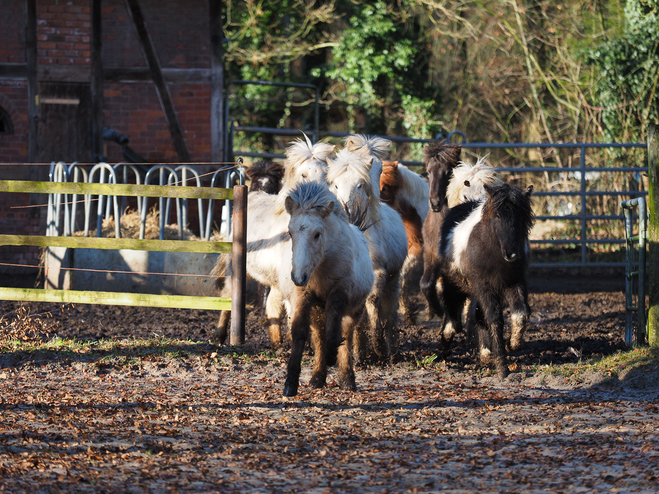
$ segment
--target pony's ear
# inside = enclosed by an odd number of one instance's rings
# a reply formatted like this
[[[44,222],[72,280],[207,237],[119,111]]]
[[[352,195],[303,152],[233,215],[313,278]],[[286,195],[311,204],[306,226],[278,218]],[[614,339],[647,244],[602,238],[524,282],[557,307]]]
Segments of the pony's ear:
[[[372,167],[374,162],[374,158],[371,156],[368,161],[367,168],[370,170]]]
[[[298,207],[297,203],[289,196],[288,195],[285,199],[285,208],[288,214],[292,216],[295,211]]]
[[[483,183],[483,187],[488,196],[490,196],[493,194],[494,190],[491,186],[485,183]]]
[[[322,218],[327,218],[334,210],[335,205],[334,201],[330,201],[327,205],[322,205],[316,206],[316,208],[319,212]]]
[[[533,185],[529,185],[524,191],[525,195],[530,196],[533,191]]]

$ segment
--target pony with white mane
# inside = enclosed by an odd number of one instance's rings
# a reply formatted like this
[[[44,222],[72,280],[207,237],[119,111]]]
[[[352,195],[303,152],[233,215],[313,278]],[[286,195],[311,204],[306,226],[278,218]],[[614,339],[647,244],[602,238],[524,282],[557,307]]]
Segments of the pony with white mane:
[[[269,324],[271,344],[274,349],[279,349],[282,343],[281,332],[281,321],[285,301],[278,288],[279,274],[283,244],[288,240],[287,227],[289,216],[285,209],[285,201],[290,191],[299,181],[310,180],[326,183],[327,160],[334,150],[334,146],[326,143],[312,144],[305,134],[305,140],[298,139],[289,145],[286,152],[285,171],[281,189],[278,194],[273,195],[258,191],[248,193],[247,221],[249,226],[247,230],[247,275],[271,289],[266,302],[266,314]],[[212,274],[217,276],[216,284],[222,296],[230,296],[231,283],[224,283],[224,278],[231,275],[231,267],[230,256],[220,255]],[[214,337],[216,342],[223,343],[226,339],[230,317],[230,311],[222,311]]]
[[[502,183],[495,168],[491,166],[487,163],[487,157],[482,157],[477,160],[475,165],[463,161],[459,163],[457,167],[453,169],[453,174],[450,180],[446,193],[447,204],[449,208],[454,207],[459,204],[470,201],[479,200],[486,197],[485,186],[494,186]]]
[[[352,351],[353,330],[361,318],[366,300],[373,284],[374,276],[369,261],[368,244],[358,228],[348,222],[348,218],[336,198],[325,185],[317,182],[302,182],[293,189],[285,200],[285,207],[290,219],[287,223],[289,240],[279,245],[281,253],[278,286],[283,298],[290,302],[291,334],[291,350],[284,392],[284,396],[295,396],[298,389],[302,355],[311,328],[314,362],[310,385],[315,388],[323,387],[326,381],[327,365],[337,361],[339,369],[339,384],[342,389],[356,390]],[[316,314],[312,322],[312,309]]]
[[[397,161],[385,161],[380,181],[380,190],[381,200],[400,214],[406,231],[408,246],[408,253],[401,274],[401,294],[400,301],[403,314],[407,325],[414,325],[416,321],[417,306],[415,300],[415,295],[419,290],[419,284],[423,271],[423,242],[422,227],[429,210],[429,185],[427,181]]]
[[[365,337],[369,332],[372,348],[379,357],[390,357],[395,353],[397,345],[397,318],[400,273],[407,254],[407,243],[404,225],[400,216],[390,207],[380,202],[379,186],[382,169],[382,160],[387,157],[390,141],[381,138],[354,135],[346,138],[346,146],[337,153],[336,157],[328,160],[328,180],[331,191],[335,194],[350,217],[361,220],[367,227],[364,233],[367,240],[375,278],[371,292],[366,303],[368,319],[360,325],[356,341],[360,358],[365,354]]]

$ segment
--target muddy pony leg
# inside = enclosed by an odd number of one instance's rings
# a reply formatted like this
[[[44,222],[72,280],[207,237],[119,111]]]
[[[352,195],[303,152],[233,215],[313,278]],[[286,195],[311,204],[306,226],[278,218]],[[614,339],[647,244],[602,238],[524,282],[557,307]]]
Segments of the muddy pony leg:
[[[292,306],[292,311],[291,334],[292,338],[290,355],[287,368],[287,376],[284,388],[284,396],[291,397],[296,395],[298,391],[302,357],[309,331],[311,314],[311,301],[309,295],[302,289],[296,289],[293,295]]]
[[[433,314],[441,318],[444,316],[444,308],[441,304],[437,288],[437,284],[439,277],[440,266],[439,261],[436,257],[424,256],[424,270],[420,284],[421,290],[427,300],[428,306],[428,318],[430,319]]]
[[[326,384],[327,371],[326,344],[326,335],[325,322],[324,318],[312,317],[311,326],[311,341],[314,353],[314,358],[312,374],[309,384],[312,388],[323,388]]]
[[[266,314],[269,330],[270,339],[272,348],[276,351],[280,349],[282,345],[281,325],[283,310],[283,297],[280,291],[276,288],[271,288],[266,301]]]
[[[338,350],[339,384],[340,388],[345,390],[356,391],[355,375],[353,365],[353,357],[352,353],[353,343],[353,333],[355,325],[355,320],[349,316],[344,316],[342,323],[342,331],[343,341]]]
[[[492,294],[482,294],[479,298],[479,305],[483,310],[485,319],[489,332],[491,343],[492,356],[499,378],[503,379],[508,375],[508,371],[503,333],[503,328],[504,324],[503,317],[503,308],[502,301]]]
[[[510,349],[514,351],[518,350],[522,347],[524,334],[528,321],[530,313],[530,308],[528,304],[528,291],[525,283],[514,287],[508,291],[508,301],[511,313],[511,328]]]
[[[455,334],[462,331],[462,315],[467,296],[459,289],[450,283],[443,287],[443,304],[446,311],[444,315],[443,322],[440,333],[440,340],[442,351],[445,355],[449,352]]]

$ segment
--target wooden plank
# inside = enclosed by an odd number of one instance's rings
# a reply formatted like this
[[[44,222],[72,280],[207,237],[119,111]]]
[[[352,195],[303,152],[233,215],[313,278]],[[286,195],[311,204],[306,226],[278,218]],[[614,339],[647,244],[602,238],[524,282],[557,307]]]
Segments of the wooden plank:
[[[55,290],[12,288],[0,287],[0,300],[58,303],[65,304],[71,303],[109,305],[151,307],[196,309],[207,310],[228,310],[232,307],[230,299],[218,297],[202,297],[178,295],[161,295],[115,292],[80,291],[70,290]]]
[[[649,124],[648,131],[648,159],[649,181],[648,209],[649,279],[648,287],[649,291],[648,330],[648,344],[653,345],[659,345],[659,215],[659,126]],[[640,279],[639,283],[644,282]]]
[[[103,160],[103,150],[104,146],[103,135],[103,78],[102,55],[102,10],[101,8],[102,0],[91,0],[92,21],[91,26],[91,101],[92,153],[96,160]]]
[[[245,341],[245,309],[246,287],[246,257],[247,251],[246,247],[247,229],[247,204],[248,188],[244,185],[234,186],[235,194],[233,213],[233,246],[232,269],[232,293],[230,345],[242,345]]]
[[[210,14],[210,56],[211,60],[210,89],[211,93],[210,102],[211,146],[211,161],[216,162],[223,161],[224,157],[225,126],[224,123],[224,81],[223,58],[223,45],[224,39],[222,15],[223,5],[222,0],[209,0]]]
[[[168,197],[173,198],[233,200],[233,190],[229,189],[204,187],[174,186],[141,185],[129,184],[96,184],[69,182],[49,182],[15,181],[0,180],[0,192],[31,193],[43,193],[82,194],[137,197]]]
[[[181,125],[175,110],[168,87],[165,83],[162,73],[161,65],[158,59],[153,42],[148,32],[145,20],[137,0],[125,0],[125,2],[137,33],[143,53],[149,67],[154,84],[166,119],[168,123],[171,136],[180,161],[185,162],[190,161],[190,157],[184,137]]]
[[[155,240],[121,239],[101,237],[63,237],[19,235],[0,235],[0,246],[9,245],[19,246],[18,245],[62,247],[110,250],[129,250],[202,253],[210,254],[217,253],[232,253],[232,242],[224,242],[189,241],[173,240]]]
[[[25,34],[26,63],[27,73],[28,107],[28,161],[33,163],[38,161],[38,109],[37,104],[38,90],[37,67],[37,25],[36,0],[26,0],[26,12],[27,16]],[[39,179],[39,167],[32,165],[30,172],[30,179]],[[33,203],[35,198],[31,197],[29,203]]]
[[[16,80],[27,80],[28,70],[27,64],[13,63],[0,63],[0,79],[5,80],[9,79]]]
[[[148,68],[138,67],[105,67],[103,71],[105,82],[120,83],[152,82],[152,75]],[[162,73],[163,77],[167,83],[207,84],[210,82],[210,70],[206,68],[162,68]]]

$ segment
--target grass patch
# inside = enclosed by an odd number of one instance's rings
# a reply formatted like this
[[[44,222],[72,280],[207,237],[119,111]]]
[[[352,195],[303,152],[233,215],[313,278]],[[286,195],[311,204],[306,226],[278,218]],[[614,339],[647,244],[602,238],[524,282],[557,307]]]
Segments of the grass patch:
[[[641,370],[645,372],[659,371],[659,346],[654,346],[650,347],[639,347],[626,351],[620,351],[610,355],[595,359],[590,359],[578,362],[559,365],[551,364],[553,365],[534,366],[531,371],[544,373],[555,376],[562,376],[567,377],[578,376],[593,372],[599,373],[611,377],[617,377],[619,373],[635,370]]]

